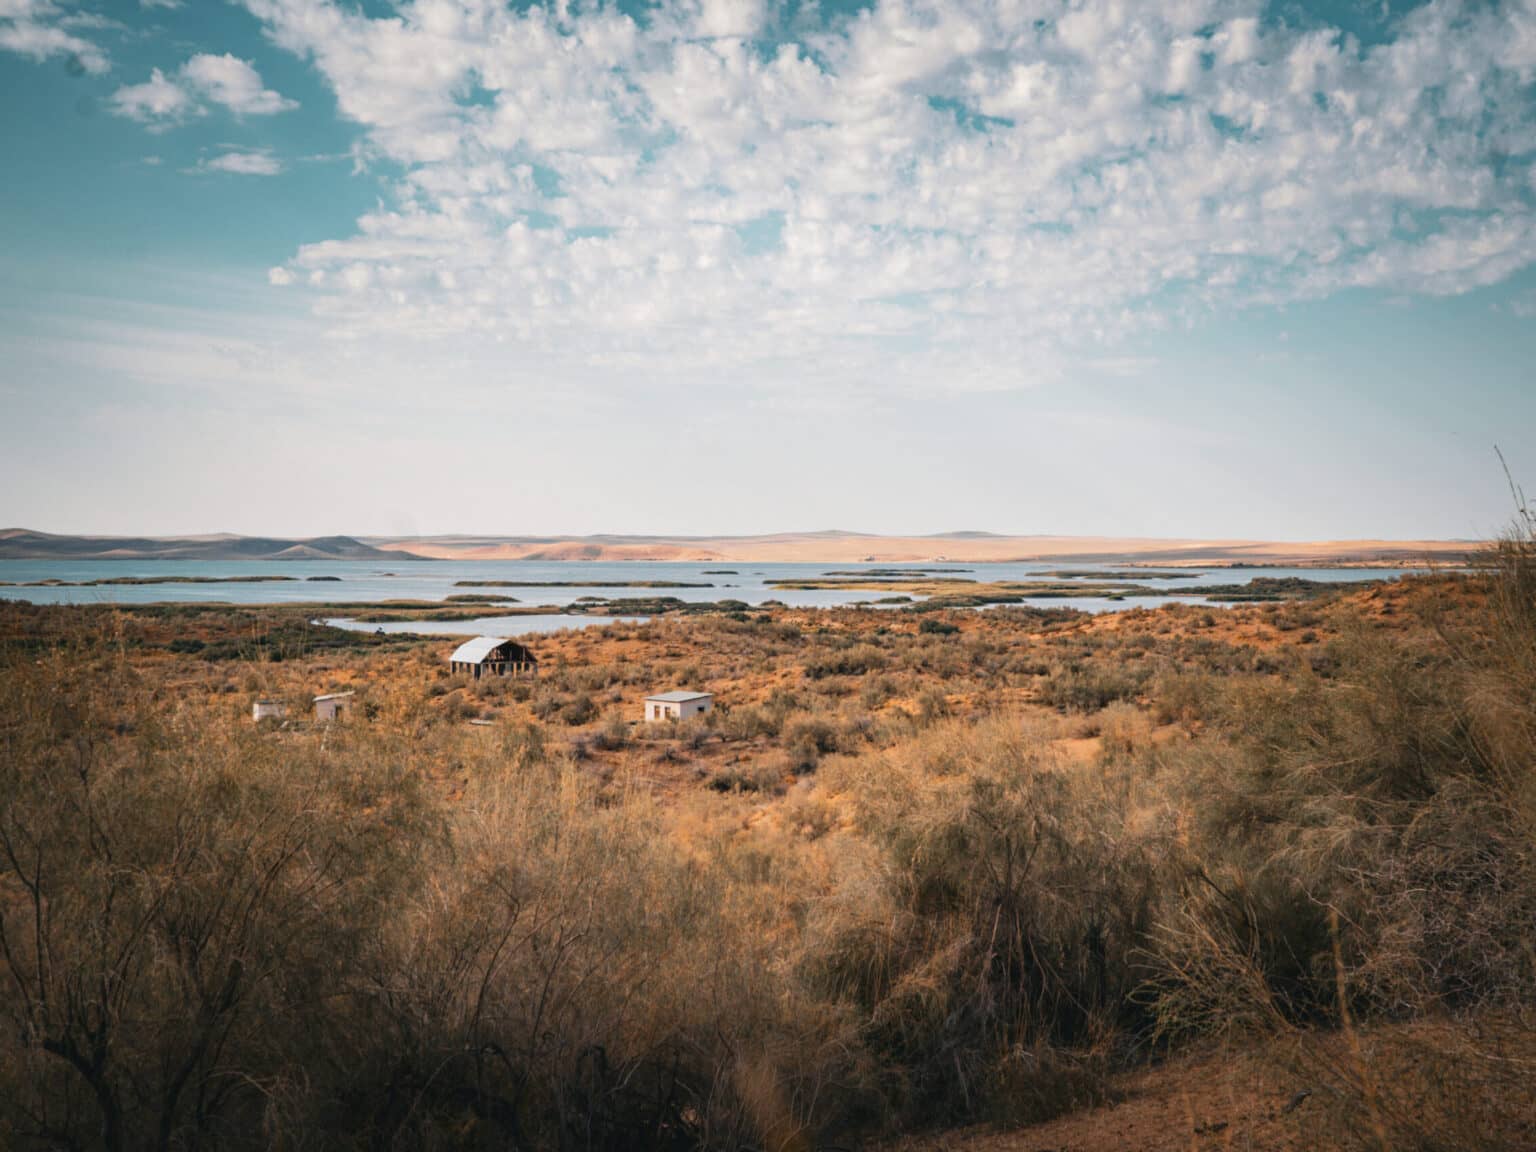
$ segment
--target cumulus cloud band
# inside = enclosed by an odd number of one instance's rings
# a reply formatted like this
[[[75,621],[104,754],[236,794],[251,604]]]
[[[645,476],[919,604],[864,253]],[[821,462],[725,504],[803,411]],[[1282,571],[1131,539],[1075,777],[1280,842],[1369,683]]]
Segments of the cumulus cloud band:
[[[366,129],[368,153],[401,169],[390,205],[361,219],[357,233],[300,249],[286,278],[324,286],[327,314],[343,327],[436,333],[471,330],[558,350],[578,331],[583,357],[657,366],[678,356],[750,359],[794,354],[847,357],[854,369],[877,372],[899,347],[904,365],[960,364],[977,379],[1004,382],[1068,349],[1207,314],[1212,308],[1322,296],[1351,286],[1450,294],[1497,281],[1536,259],[1532,188],[1536,125],[1526,87],[1536,73],[1536,16],[1530,4],[1429,3],[1384,23],[1369,45],[1325,24],[1300,25],[1252,0],[1127,5],[1113,0],[881,0],[853,17],[801,27],[757,0],[669,0],[639,20],[608,6],[512,9],[497,0],[418,0],[385,17],[319,0],[242,0],[277,44],[313,62],[335,93],[341,113]]]

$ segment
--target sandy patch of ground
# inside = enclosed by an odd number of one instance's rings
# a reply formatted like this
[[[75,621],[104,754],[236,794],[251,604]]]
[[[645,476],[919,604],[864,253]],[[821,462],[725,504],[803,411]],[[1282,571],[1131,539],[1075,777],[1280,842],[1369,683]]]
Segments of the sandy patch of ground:
[[[1354,1034],[1297,1032],[1245,1045],[1214,1046],[1113,1079],[1110,1103],[1011,1131],[982,1126],[904,1138],[883,1147],[885,1152],[1296,1152],[1343,1147],[1536,1149],[1536,1094],[1528,1091],[1536,1043],[1527,1021],[1491,1016],[1458,1021],[1428,1019],[1359,1029]]]
[[[626,560],[754,562],[837,562],[972,563],[1049,560],[1199,566],[1250,564],[1278,566],[1349,565],[1392,567],[1457,562],[1475,545],[1466,542],[1369,540],[1308,542],[1033,536],[892,537],[851,534],[796,533],[765,536],[692,538],[519,538],[513,537],[409,538],[369,541],[378,548],[443,559]]]

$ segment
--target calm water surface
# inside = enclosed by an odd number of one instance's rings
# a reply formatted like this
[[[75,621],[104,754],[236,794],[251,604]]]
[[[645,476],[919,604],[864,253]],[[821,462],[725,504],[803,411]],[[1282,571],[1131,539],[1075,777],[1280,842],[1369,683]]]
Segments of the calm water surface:
[[[756,605],[772,599],[796,607],[831,607],[879,599],[880,591],[841,589],[815,590],[776,588],[768,581],[816,579],[831,571],[901,568],[900,564],[803,563],[785,564],[642,562],[428,561],[234,561],[212,562],[164,560],[60,561],[0,560],[0,597],[43,603],[121,603],[192,602],[340,604],[389,600],[442,601],[455,594],[506,594],[522,605],[562,609],[587,596],[619,600],[666,596],[692,602],[733,599]],[[1265,568],[1261,569],[1187,569],[1188,578],[1167,581],[1139,575],[1138,583],[1191,590],[1216,584],[1246,583],[1256,577],[1298,576],[1314,580],[1342,582],[1400,577],[1403,571]],[[1055,580],[1054,572],[1114,570],[1114,565],[1073,566],[1055,563],[938,564],[966,570],[947,574],[983,581]],[[129,577],[232,577],[236,576],[290,576],[291,580],[250,583],[166,583],[80,587],[25,587],[28,582],[51,579],[72,582]],[[1041,607],[1066,606],[1108,611],[1157,606],[1164,599],[1139,597],[1116,601],[1083,598],[1038,600]],[[565,587],[561,582],[668,581],[710,585],[691,588]],[[460,581],[516,581],[534,586],[499,589],[457,586]],[[427,631],[423,624],[452,622],[412,622],[412,631]]]
[[[510,637],[537,633],[543,634],[617,623],[644,623],[650,618],[638,616],[594,616],[551,614],[530,614],[517,616],[484,617],[452,621],[395,621],[376,623],[350,618],[325,618],[322,623],[347,630],[389,634],[448,635]]]

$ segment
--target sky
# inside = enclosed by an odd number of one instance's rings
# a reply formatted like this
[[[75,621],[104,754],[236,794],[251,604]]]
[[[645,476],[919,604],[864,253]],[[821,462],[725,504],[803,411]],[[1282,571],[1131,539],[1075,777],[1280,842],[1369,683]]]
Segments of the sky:
[[[1413,3],[1228,0],[665,0],[661,4],[474,0],[0,0],[0,524],[58,532],[350,534],[750,533],[838,528],[898,534],[951,531],[1272,539],[1479,538],[1508,523],[1514,504],[1495,448],[1536,492],[1536,0]]]

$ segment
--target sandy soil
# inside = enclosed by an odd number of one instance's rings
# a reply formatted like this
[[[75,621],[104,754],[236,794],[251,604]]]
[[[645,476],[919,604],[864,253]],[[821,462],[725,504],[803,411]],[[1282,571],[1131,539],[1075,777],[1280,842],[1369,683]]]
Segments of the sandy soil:
[[[881,1152],[1276,1152],[1308,1152],[1316,1148],[1536,1149],[1536,1094],[1528,1090],[1534,1043],[1527,1020],[1490,1014],[1458,1020],[1426,1019],[1360,1028],[1355,1034],[1298,1032],[1245,1043],[1215,1044],[1112,1079],[1110,1102],[1038,1124],[1007,1130],[984,1125],[903,1138],[883,1146]]]
[[[1401,566],[1459,562],[1477,544],[1464,541],[1398,541],[1376,540],[1303,542],[1037,536],[992,536],[886,537],[846,533],[807,533],[760,536],[696,538],[638,537],[538,538],[494,537],[451,537],[372,539],[367,542],[382,549],[444,559],[637,560],[764,563],[781,562],[930,562],[1073,561],[1100,563],[1208,566],[1230,564],[1286,566],[1328,565]]]
[[[1114,1087],[1116,1101],[1011,1131],[982,1126],[905,1139],[888,1146],[884,1152],[1138,1152],[1204,1152],[1209,1149],[1242,1149],[1248,1152],[1280,1152],[1312,1146],[1298,1138],[1305,1127],[1305,1096],[1293,1107],[1297,1094],[1310,1088],[1245,1051],[1210,1051],[1117,1078]]]

